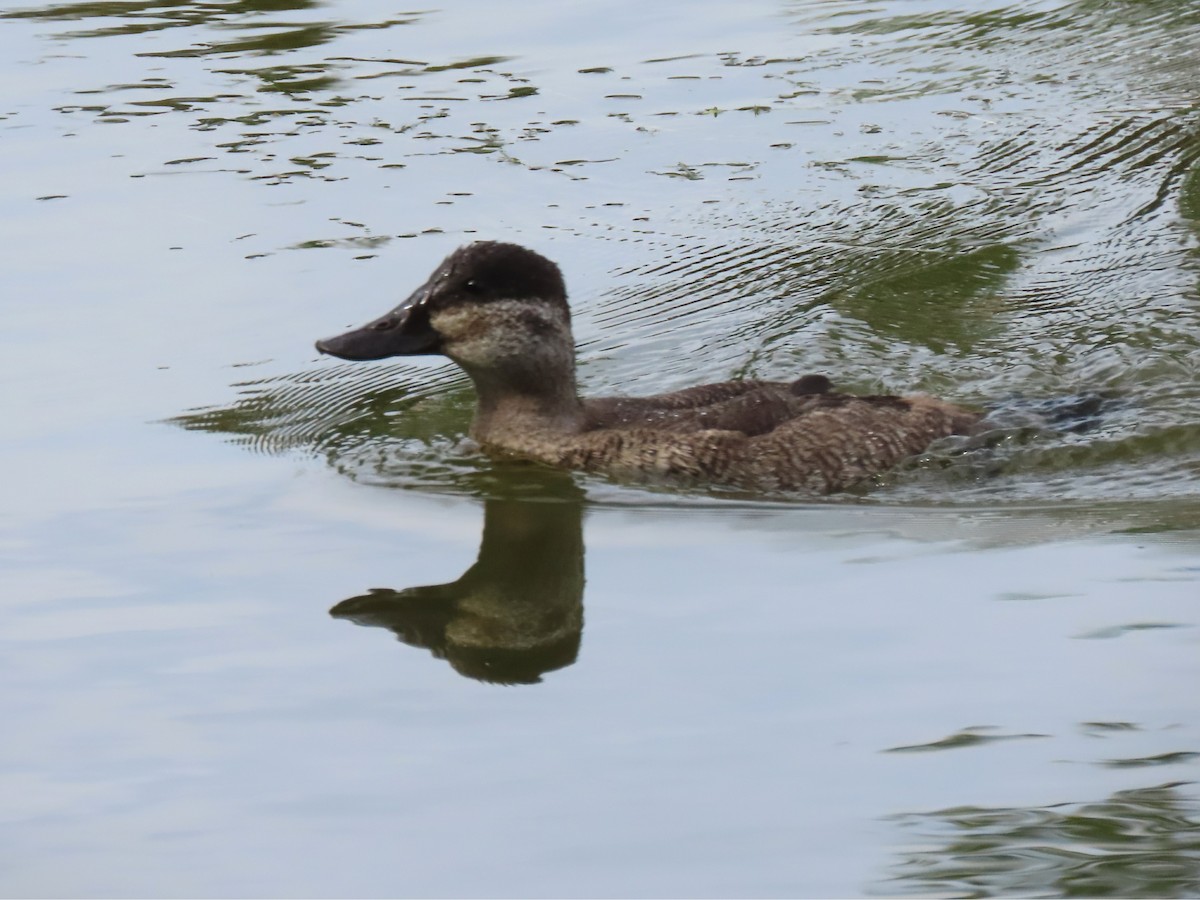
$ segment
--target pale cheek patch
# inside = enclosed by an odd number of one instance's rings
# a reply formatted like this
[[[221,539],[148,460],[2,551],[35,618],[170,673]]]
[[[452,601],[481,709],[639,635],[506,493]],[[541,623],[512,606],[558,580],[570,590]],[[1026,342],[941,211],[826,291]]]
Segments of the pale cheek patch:
[[[539,343],[548,339],[551,335],[570,333],[566,312],[544,302],[521,300],[499,300],[482,304],[460,305],[431,314],[430,324],[441,336],[449,356],[467,361],[481,363],[529,355]]]
[[[444,341],[455,342],[477,336],[487,331],[490,326],[485,317],[480,315],[478,308],[460,307],[435,312],[430,315],[430,324],[442,337]]]

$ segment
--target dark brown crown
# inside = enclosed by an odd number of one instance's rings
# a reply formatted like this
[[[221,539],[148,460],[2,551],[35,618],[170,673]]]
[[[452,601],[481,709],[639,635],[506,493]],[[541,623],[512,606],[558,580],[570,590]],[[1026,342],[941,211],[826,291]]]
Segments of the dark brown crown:
[[[519,245],[499,242],[476,242],[462,247],[450,254],[432,275],[429,283],[438,299],[434,303],[481,302],[504,299],[538,299],[566,306],[566,289],[560,270],[556,264],[537,253]]]

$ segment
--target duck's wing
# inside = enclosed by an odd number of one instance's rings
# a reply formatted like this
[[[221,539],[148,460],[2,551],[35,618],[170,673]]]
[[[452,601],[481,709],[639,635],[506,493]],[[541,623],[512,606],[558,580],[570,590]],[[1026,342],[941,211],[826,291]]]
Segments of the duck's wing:
[[[841,490],[892,469],[902,461],[925,451],[933,442],[952,435],[972,433],[981,418],[979,413],[929,396],[860,396],[827,394],[807,412],[764,435],[745,440],[745,453],[730,471],[745,477],[745,482],[788,490],[803,489],[830,492]]]
[[[673,392],[644,397],[607,397],[584,399],[584,405],[590,424],[594,422],[593,427],[617,427],[657,413],[695,410],[724,402],[767,387],[783,386],[775,383],[758,381],[736,381],[701,385]]]
[[[793,382],[740,381],[702,385],[671,393],[639,398],[613,397],[584,400],[586,430],[640,427],[652,428],[678,433],[710,429],[736,431],[748,436],[764,434],[802,413],[813,405],[814,398],[829,391],[831,382],[823,376],[811,374]]]
[[[968,432],[980,418],[977,413],[928,397],[857,397],[837,393],[808,398],[806,409],[771,430],[752,436],[738,430],[712,428],[677,432],[653,426],[602,430],[570,435],[552,434],[528,435],[528,446],[510,445],[506,450],[551,464],[638,479],[659,479],[736,486],[754,490],[810,491],[824,493],[841,490],[894,467],[904,459],[919,453],[940,437]]]

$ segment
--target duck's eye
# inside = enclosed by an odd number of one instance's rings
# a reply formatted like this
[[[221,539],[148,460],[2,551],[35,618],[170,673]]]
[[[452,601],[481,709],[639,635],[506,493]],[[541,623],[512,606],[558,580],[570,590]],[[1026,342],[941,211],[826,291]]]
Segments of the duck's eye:
[[[380,321],[371,326],[373,330],[380,331],[384,331],[392,329],[396,323],[394,319],[389,318]]]
[[[463,284],[463,289],[469,293],[476,294],[484,293],[485,289],[484,285],[479,281],[475,279],[467,279]]]

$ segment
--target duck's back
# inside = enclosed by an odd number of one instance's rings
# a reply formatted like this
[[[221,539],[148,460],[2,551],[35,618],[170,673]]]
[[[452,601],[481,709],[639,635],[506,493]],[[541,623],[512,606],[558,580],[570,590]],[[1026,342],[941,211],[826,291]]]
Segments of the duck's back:
[[[813,407],[815,393],[794,391],[791,383],[743,381],[703,385],[672,393],[648,397],[618,397],[587,399],[583,401],[586,431],[614,428],[648,428],[675,433],[687,433],[713,429],[739,432],[749,437],[765,434]]]
[[[629,477],[660,477],[765,490],[838,491],[889,469],[943,437],[971,432],[980,414],[928,396],[858,396],[831,391],[824,376],[807,376],[795,382],[731,382],[705,385],[669,394],[643,398],[602,398],[585,401],[585,431],[573,434],[538,433],[529,435],[525,446],[507,448],[553,464]]]

